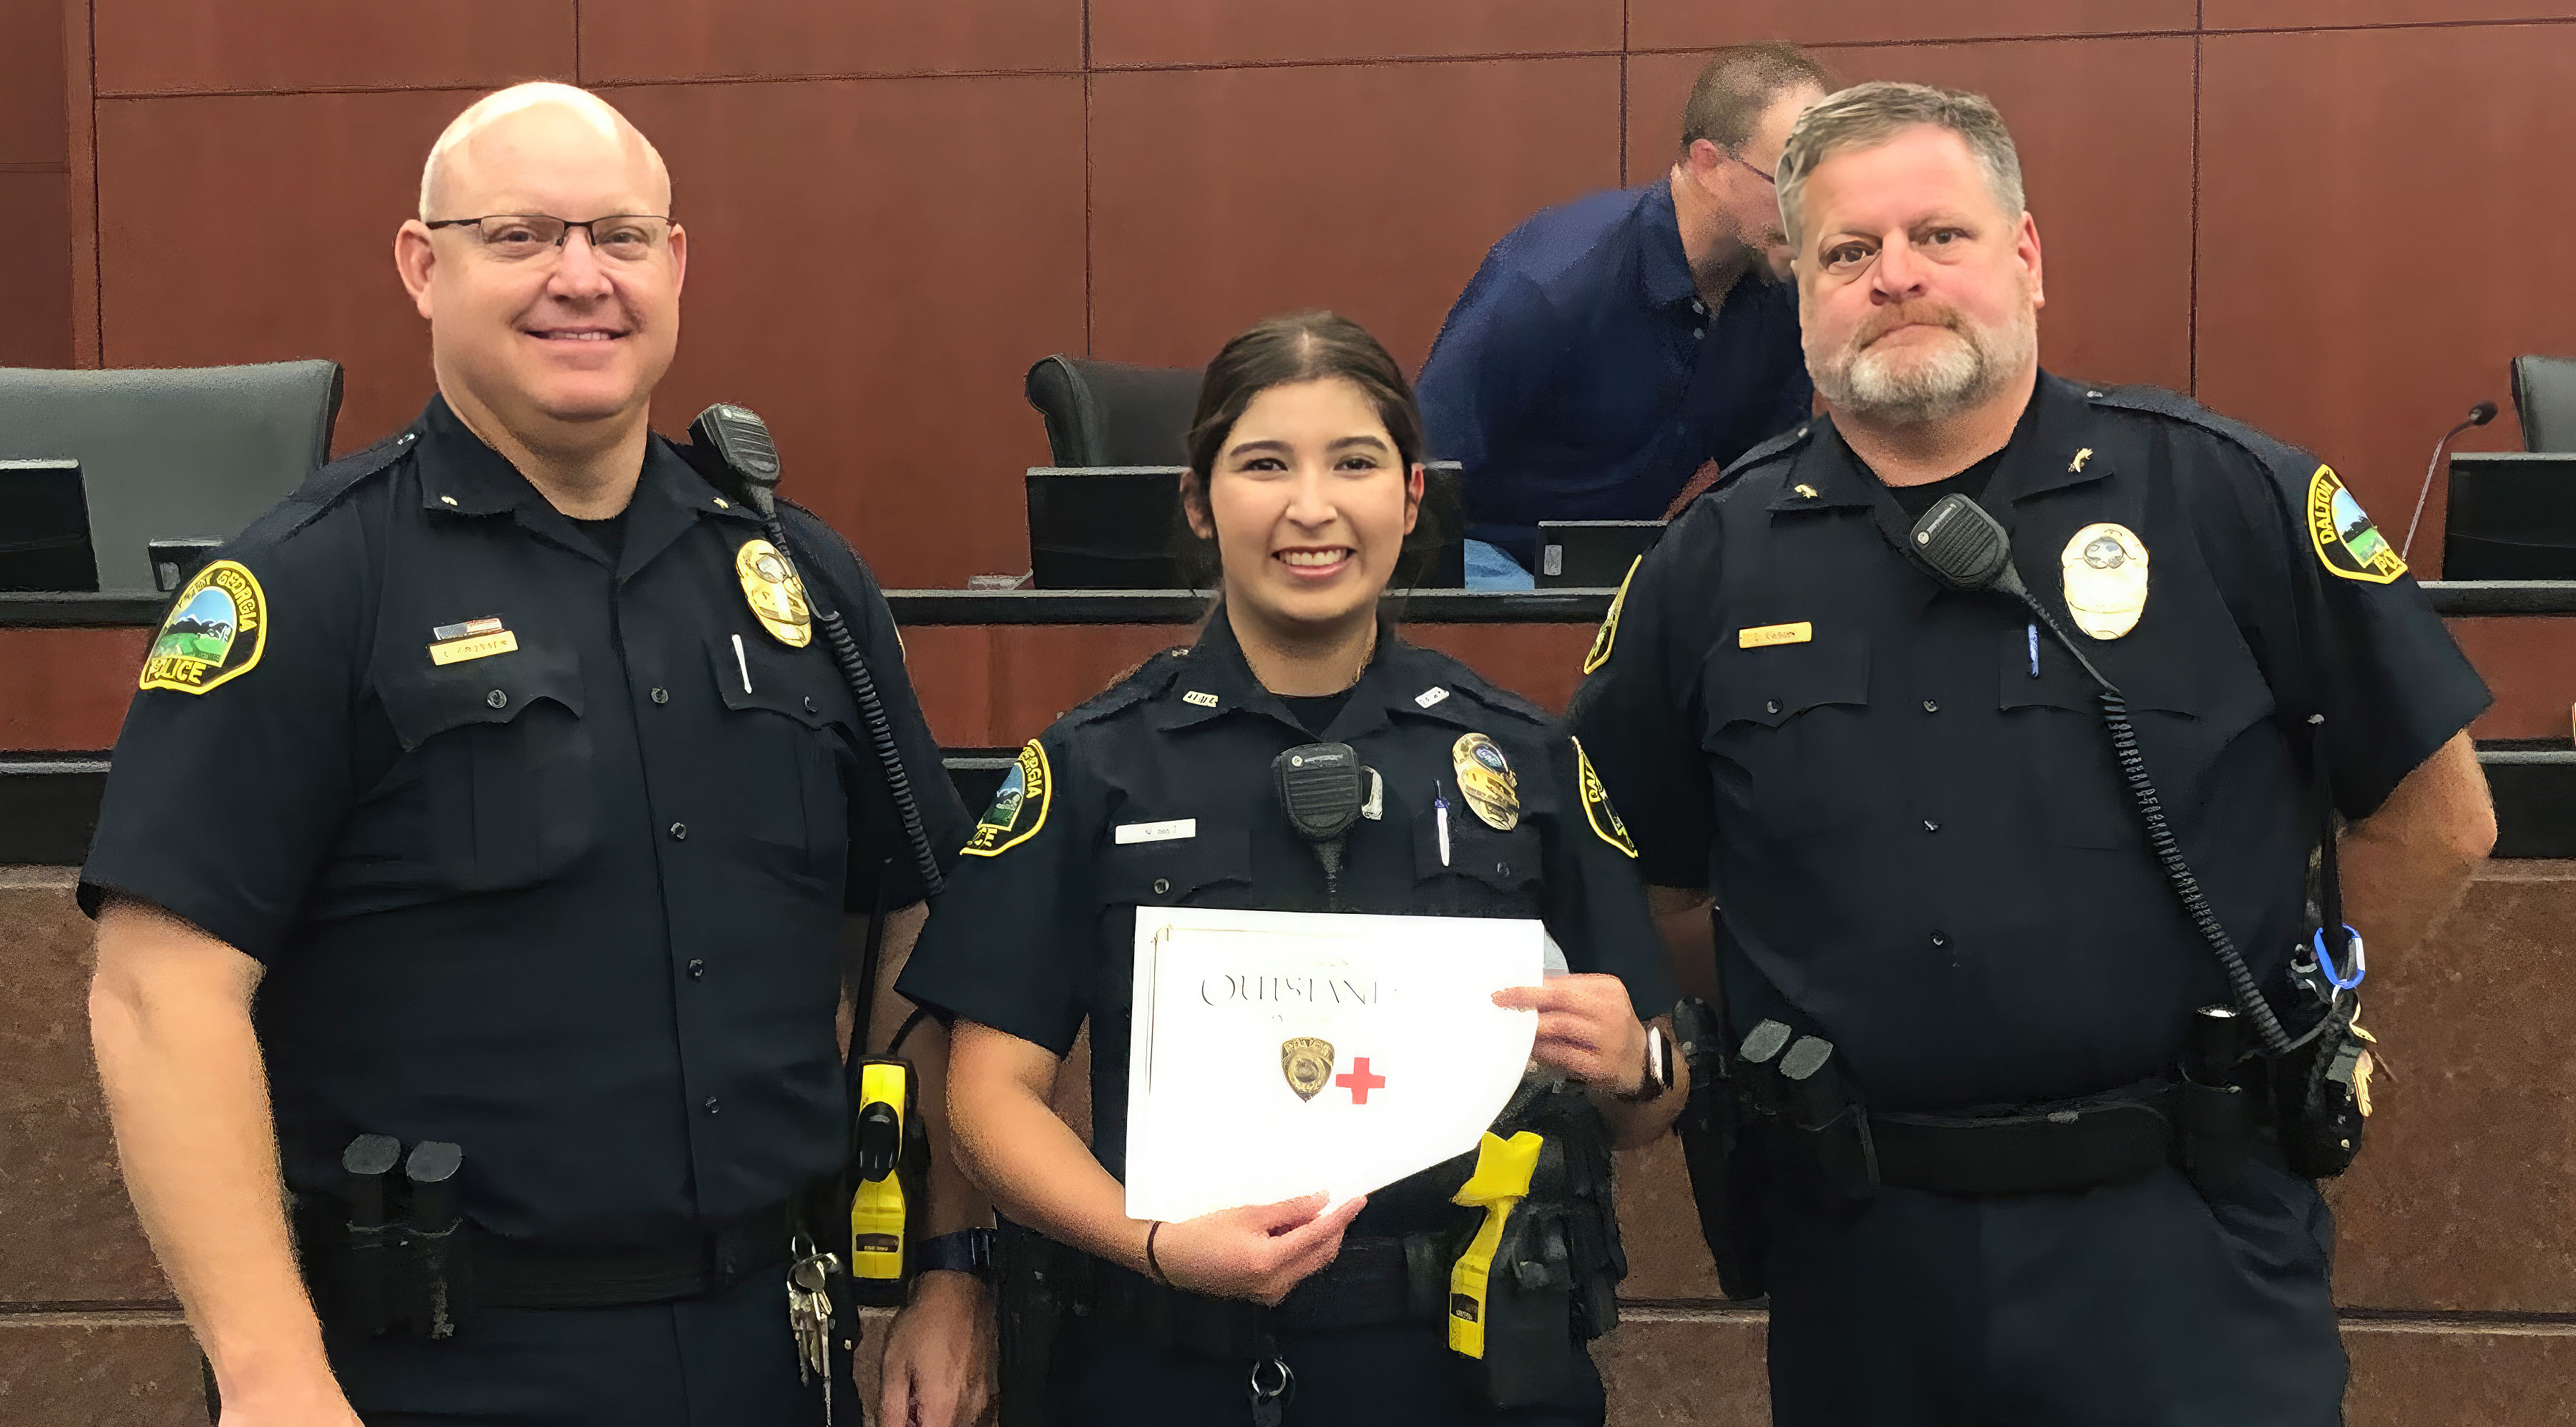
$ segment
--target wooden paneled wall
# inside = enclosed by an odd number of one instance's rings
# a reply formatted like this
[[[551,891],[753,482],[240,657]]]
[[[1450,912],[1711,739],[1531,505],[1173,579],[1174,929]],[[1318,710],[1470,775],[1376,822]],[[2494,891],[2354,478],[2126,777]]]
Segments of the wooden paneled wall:
[[[779,431],[794,491],[852,534],[891,585],[945,585],[1026,565],[1019,471],[1045,452],[1019,380],[1050,351],[1193,365],[1253,317],[1317,305],[1351,312],[1414,364],[1487,245],[1533,208],[1661,172],[1675,144],[1680,100],[1709,46],[1764,37],[1805,41],[1848,78],[1907,76],[1987,91],[2017,128],[2049,262],[2044,356],[2070,374],[2169,385],[2320,450],[2386,520],[2409,505],[2432,439],[2476,398],[2504,396],[2507,358],[2576,345],[2548,278],[2576,244],[2576,189],[2543,178],[2576,113],[2576,3],[2529,0],[1861,0],[1821,7],[1798,0],[941,0],[452,0],[433,14],[329,0],[0,0],[0,362],[45,357],[67,327],[79,361],[131,367],[329,355],[351,371],[340,445],[358,447],[406,420],[431,389],[422,331],[388,261],[429,140],[478,91],[527,77],[597,86],[665,149],[695,246],[681,357],[660,402],[668,426],[719,396],[755,404]],[[69,17],[69,131],[48,116],[62,85],[25,57],[52,52]],[[2465,444],[2513,445],[2509,415]]]

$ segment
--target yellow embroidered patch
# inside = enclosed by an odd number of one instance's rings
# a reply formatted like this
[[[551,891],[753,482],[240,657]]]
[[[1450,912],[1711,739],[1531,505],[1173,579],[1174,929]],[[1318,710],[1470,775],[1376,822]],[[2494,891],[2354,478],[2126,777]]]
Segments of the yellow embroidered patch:
[[[139,690],[165,689],[191,694],[204,693],[255,668],[263,652],[268,621],[264,593],[252,571],[235,560],[218,560],[207,565],[180,591],[150,649],[139,679]]]
[[[1629,587],[1643,556],[1634,558],[1615,595],[1582,666],[1582,672],[1587,676],[1596,672],[1608,662],[1612,654],[1621,613]]]
[[[1571,740],[1578,758],[1578,777],[1581,797],[1588,822],[1599,838],[1632,859],[1638,857],[1638,851],[1630,835],[1610,802],[1606,791],[1577,737]]]
[[[967,855],[991,857],[1030,839],[1042,828],[1046,817],[1052,784],[1051,770],[1041,743],[1032,739],[1023,749],[962,850]]]
[[[2320,464],[2311,477],[2306,504],[2307,522],[2319,560],[2330,572],[2342,578],[2375,583],[2391,583],[2408,570],[2397,550],[2381,535],[2330,467]]]

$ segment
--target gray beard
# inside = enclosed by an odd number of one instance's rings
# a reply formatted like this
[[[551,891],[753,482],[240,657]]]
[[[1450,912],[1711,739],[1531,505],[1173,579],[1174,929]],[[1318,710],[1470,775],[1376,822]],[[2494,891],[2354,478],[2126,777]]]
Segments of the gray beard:
[[[1890,359],[1864,351],[1828,365],[1811,363],[1811,375],[1821,396],[1831,409],[1879,425],[1916,425],[1944,420],[1977,406],[2032,360],[2036,350],[2036,317],[2029,315],[2002,329],[1950,328],[1957,340],[1898,369]]]

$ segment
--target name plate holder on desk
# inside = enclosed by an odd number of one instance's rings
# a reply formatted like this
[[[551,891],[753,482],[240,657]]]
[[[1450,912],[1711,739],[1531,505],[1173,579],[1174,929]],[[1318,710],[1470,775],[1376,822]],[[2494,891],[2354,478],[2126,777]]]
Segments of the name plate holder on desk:
[[[1129,1216],[1170,1221],[1322,1191],[1339,1203],[1471,1151],[1521,1082],[1535,1038],[1536,1013],[1494,1007],[1492,992],[1542,981],[1548,937],[1539,921],[1141,907],[1136,921],[1125,1185]]]

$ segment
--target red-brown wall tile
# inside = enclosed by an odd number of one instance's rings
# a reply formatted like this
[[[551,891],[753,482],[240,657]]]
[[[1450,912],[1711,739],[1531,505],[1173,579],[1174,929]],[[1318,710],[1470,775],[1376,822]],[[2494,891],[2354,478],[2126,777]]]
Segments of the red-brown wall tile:
[[[2026,198],[2042,232],[2048,305],[2042,317],[2042,360],[2055,371],[2097,380],[2152,383],[2187,391],[2190,385],[2191,273],[2192,41],[2152,38],[1847,48],[1821,55],[1843,80],[1902,79],[1970,89],[1990,96],[2012,127],[2024,166]],[[1681,108],[1705,57],[1699,55],[1647,55],[1630,60],[1628,172],[1637,183],[1666,168],[1678,147]]]
[[[0,172],[0,367],[61,367],[71,365],[71,272],[69,176],[62,172]],[[0,455],[37,454],[9,450],[9,436],[0,432]]]
[[[140,628],[102,629],[0,629],[0,667],[11,674],[0,682],[0,749],[90,753],[112,747],[135,689],[150,631]],[[0,437],[0,453],[5,453],[6,437]]]
[[[1043,425],[1021,395],[1025,369],[1040,357],[1083,347],[1082,97],[1077,77],[1014,77],[655,86],[610,94],[663,147],[693,242],[681,355],[656,399],[658,425],[675,432],[710,401],[740,400],[769,419],[786,463],[785,490],[848,534],[887,585],[961,585],[968,574],[1028,569],[1023,471],[1047,459]]]
[[[196,1350],[185,1326],[169,1315],[158,1321],[133,1322],[90,1315],[33,1314],[0,1320],[0,1418],[18,1427],[89,1427],[99,1423],[122,1427],[205,1427],[207,1411]]]
[[[411,420],[432,389],[425,327],[402,288],[390,257],[395,230],[416,211],[421,164],[433,139],[473,96],[465,91],[102,100],[97,107],[104,365],[116,367],[190,366],[320,357],[340,361],[348,373],[336,444],[342,451],[361,448]]]
[[[61,0],[0,0],[0,166],[39,164],[59,167],[66,159],[64,9]]]
[[[378,87],[493,87],[523,79],[574,77],[573,0],[444,0],[434,9],[346,0],[95,0],[97,82],[100,94]]]
[[[1234,332],[1267,314],[1329,306],[1367,324],[1409,370],[1417,368],[1449,307],[1491,244],[1536,209],[1617,183],[1619,61],[1587,58],[1389,65],[1111,73],[1095,78],[1092,155],[1094,355],[1150,363],[1200,365]]]
[[[2353,1372],[2344,1410],[2348,1427],[2563,1427],[2576,1422],[2576,1335],[2561,1325],[2543,1325],[2537,1331],[2517,1326],[2482,1331],[2468,1324],[2346,1322],[2343,1337]]]
[[[2203,24],[2207,29],[2339,27],[2364,25],[2576,18],[2576,7],[2563,0],[2203,0]]]
[[[2556,274],[2576,259],[2576,188],[2552,180],[2543,137],[2576,131],[2576,25],[2460,27],[2212,36],[2204,45],[2198,392],[2204,403],[2320,452],[2380,519],[2403,527],[2435,440],[2480,397],[2504,403],[2505,418],[2460,440],[2461,449],[2516,448],[2506,365],[2514,354],[2576,348]],[[2439,548],[2439,501],[2428,508],[2416,552]]]
[[[1563,53],[1618,50],[1623,38],[1620,0],[1524,0],[1506,5],[1480,0],[1233,0],[1092,0],[1089,11],[1094,65],[1213,64],[1291,60],[1369,59],[1383,57]]]
[[[836,75],[1079,68],[1081,61],[1081,0],[834,0],[612,0],[580,6],[582,76],[590,83],[667,77]]]
[[[1807,0],[1738,0],[1722,5],[1703,0],[1630,0],[1629,46],[1638,50],[1782,40],[1804,43],[1864,43],[1967,38],[2187,31],[2196,24],[2195,0],[1949,0],[1930,5],[1917,0],[1850,0],[1841,4],[1814,4]]]

